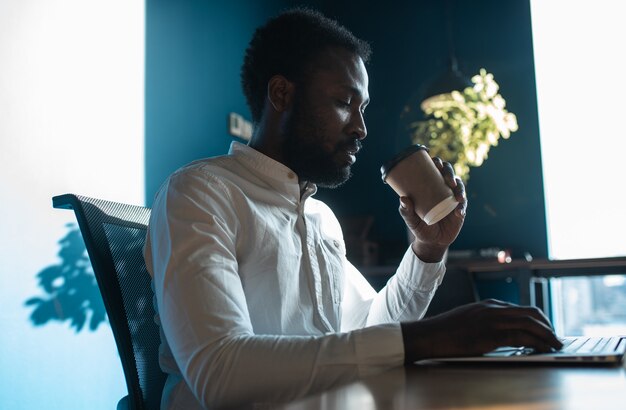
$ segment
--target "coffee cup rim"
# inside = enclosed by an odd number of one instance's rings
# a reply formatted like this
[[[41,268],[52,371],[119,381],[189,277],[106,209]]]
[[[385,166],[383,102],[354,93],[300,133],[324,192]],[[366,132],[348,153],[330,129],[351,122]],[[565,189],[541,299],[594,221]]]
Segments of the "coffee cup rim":
[[[423,150],[429,153],[429,149],[425,146],[420,144],[414,144],[404,149],[397,154],[392,158],[383,164],[380,169],[383,182],[386,183],[386,179],[388,175],[395,166],[404,159],[409,156],[418,151]]]

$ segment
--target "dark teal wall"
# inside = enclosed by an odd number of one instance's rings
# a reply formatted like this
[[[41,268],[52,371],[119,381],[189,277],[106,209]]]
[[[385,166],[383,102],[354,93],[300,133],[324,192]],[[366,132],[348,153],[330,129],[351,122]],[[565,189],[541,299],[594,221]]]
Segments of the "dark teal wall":
[[[232,139],[227,132],[227,115],[232,111],[249,116],[239,81],[239,72],[245,49],[255,28],[280,10],[283,5],[282,1],[213,1],[191,0],[180,1],[162,0],[148,0],[146,4],[146,92],[145,112],[146,158],[146,202],[149,206],[160,184],[175,169],[195,159],[227,152]]]
[[[146,105],[146,194],[149,205],[159,184],[174,169],[196,158],[226,152],[231,139],[226,132],[226,116],[231,110],[249,115],[239,84],[239,69],[245,48],[255,27],[285,6],[297,3],[289,1],[178,2],[149,0],[147,6]],[[547,257],[547,246],[529,4],[528,0],[506,1],[479,0],[453,2],[454,32],[457,54],[463,71],[472,76],[482,66],[494,74],[507,101],[507,107],[518,116],[520,130],[491,151],[489,158],[482,167],[472,170],[468,188],[470,203],[465,227],[453,248],[468,249],[496,246],[512,249],[514,256],[528,250],[534,257]],[[444,69],[447,56],[445,29],[445,2],[437,0],[420,1],[368,2],[319,0],[311,3],[328,15],[337,18],[361,37],[371,42],[374,49],[373,59],[369,66],[371,103],[366,116],[369,134],[354,170],[354,177],[338,190],[320,190],[318,197],[329,203],[340,217],[370,214],[376,216],[371,239],[381,242],[383,257],[390,260],[400,256],[406,245],[404,225],[397,212],[397,197],[380,179],[380,163],[410,141],[398,132],[398,118],[403,106],[425,81]]]

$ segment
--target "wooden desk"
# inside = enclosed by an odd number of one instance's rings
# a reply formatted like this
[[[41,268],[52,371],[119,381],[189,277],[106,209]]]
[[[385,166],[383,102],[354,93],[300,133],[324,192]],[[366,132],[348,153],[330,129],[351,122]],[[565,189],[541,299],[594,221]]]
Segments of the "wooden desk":
[[[456,365],[447,364],[411,366],[397,369],[293,402],[281,408],[287,410],[332,409],[350,410],[389,409],[472,409],[511,410],[577,409],[592,410],[626,409],[626,369],[622,367],[556,367],[540,365]]]

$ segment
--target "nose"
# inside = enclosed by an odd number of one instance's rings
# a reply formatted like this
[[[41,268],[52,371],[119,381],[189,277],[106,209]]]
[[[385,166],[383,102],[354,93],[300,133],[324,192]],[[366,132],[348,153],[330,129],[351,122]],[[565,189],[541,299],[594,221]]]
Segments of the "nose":
[[[350,133],[351,135],[355,135],[356,139],[362,140],[366,138],[367,134],[367,130],[363,114],[360,110],[353,116],[352,121],[350,125],[351,126]]]

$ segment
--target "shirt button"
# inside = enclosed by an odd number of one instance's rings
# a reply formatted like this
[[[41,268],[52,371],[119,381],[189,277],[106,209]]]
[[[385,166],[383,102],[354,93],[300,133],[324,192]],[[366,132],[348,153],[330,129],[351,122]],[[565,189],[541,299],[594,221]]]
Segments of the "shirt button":
[[[335,247],[339,248],[339,244],[340,245],[338,241],[337,240],[333,240],[333,245],[334,243]]]
[[[293,172],[289,172],[287,175],[289,179],[293,179],[295,178],[295,174]]]

